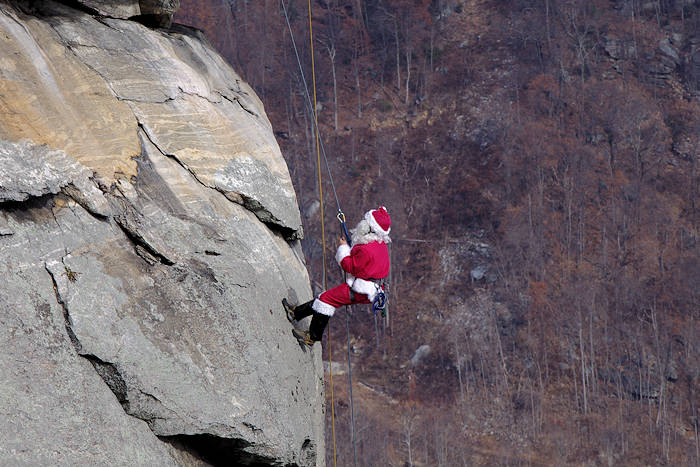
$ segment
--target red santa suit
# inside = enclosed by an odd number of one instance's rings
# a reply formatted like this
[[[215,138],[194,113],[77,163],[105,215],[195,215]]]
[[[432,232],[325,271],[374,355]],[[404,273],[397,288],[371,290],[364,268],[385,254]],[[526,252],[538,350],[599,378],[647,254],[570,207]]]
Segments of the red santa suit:
[[[387,277],[389,273],[390,261],[387,243],[389,242],[390,220],[385,208],[381,206],[379,210],[369,211],[363,218],[368,221],[371,231],[355,241],[352,247],[342,243],[337,249],[336,260],[340,266],[347,274],[346,282],[324,292],[313,302],[313,311],[332,317],[336,308],[346,305],[355,304],[371,304],[378,292],[380,285],[376,282]]]

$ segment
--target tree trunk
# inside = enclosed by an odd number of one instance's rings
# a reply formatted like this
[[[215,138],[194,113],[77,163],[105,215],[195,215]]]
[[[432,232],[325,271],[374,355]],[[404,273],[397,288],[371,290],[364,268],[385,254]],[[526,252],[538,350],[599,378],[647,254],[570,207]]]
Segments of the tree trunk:
[[[355,82],[357,93],[357,101],[358,107],[357,114],[358,118],[362,118],[362,104],[361,95],[360,80],[359,76],[360,72],[359,67],[359,52],[357,42],[354,49],[354,68]]]
[[[334,127],[335,131],[338,131],[338,109],[337,86],[337,79],[335,61],[336,54],[336,50],[334,45],[326,45],[331,63],[331,66],[333,85],[334,115]]]
[[[394,21],[395,43],[396,54],[397,86],[399,92],[401,88],[401,82],[400,59],[400,48],[399,44],[398,25],[395,19]]]
[[[406,79],[406,85],[405,104],[409,104],[409,89],[410,79],[411,53],[411,49],[407,47],[406,52],[406,68],[407,72]]]

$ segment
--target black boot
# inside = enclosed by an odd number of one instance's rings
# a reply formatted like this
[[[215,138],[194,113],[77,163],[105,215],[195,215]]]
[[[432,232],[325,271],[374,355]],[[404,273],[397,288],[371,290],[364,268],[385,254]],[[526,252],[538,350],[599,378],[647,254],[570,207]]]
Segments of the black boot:
[[[292,333],[297,340],[298,340],[300,344],[304,344],[310,347],[314,345],[314,340],[312,340],[308,331],[298,330],[300,329],[293,328]]]
[[[294,328],[292,332],[299,342],[306,345],[311,346],[317,341],[321,341],[322,339],[323,333],[330,317],[326,315],[314,312],[309,329],[309,331],[304,331]]]
[[[312,341],[321,341],[325,329],[330,318],[330,316],[323,314],[315,312],[313,315],[309,329],[309,335]]]
[[[314,300],[309,301],[295,307],[290,304],[285,297],[282,301],[282,303],[286,313],[287,319],[294,324],[295,321],[299,321],[313,313],[312,307]]]

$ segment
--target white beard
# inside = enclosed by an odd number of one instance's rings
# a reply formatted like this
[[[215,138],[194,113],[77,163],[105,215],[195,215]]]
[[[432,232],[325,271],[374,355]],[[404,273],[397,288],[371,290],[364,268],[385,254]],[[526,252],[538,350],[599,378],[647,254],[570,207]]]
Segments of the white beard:
[[[371,231],[370,225],[368,221],[363,219],[358,222],[355,228],[350,230],[352,243],[354,245],[367,244],[375,241],[382,242],[387,244],[391,242],[389,235],[381,235]]]

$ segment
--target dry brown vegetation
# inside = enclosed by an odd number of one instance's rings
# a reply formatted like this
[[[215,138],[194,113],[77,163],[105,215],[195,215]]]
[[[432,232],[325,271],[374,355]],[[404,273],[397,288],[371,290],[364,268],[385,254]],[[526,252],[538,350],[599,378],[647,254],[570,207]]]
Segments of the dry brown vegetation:
[[[360,309],[350,319],[358,459],[359,465],[548,465],[552,464],[699,465],[698,419],[700,412],[700,271],[697,208],[700,180],[700,2],[689,0],[523,0],[517,1],[473,0],[315,0],[313,10],[320,123],[341,201],[351,222],[369,207],[385,203],[393,218],[390,322],[378,321]],[[200,27],[262,97],[285,154],[305,217],[305,253],[316,284],[321,276],[319,213],[308,208],[318,199],[311,120],[278,0],[200,2],[183,0],[179,21]],[[339,465],[352,464],[347,378],[336,377],[336,431]],[[288,1],[307,76],[310,69],[306,1]],[[345,360],[345,316],[339,312],[331,323],[334,360]],[[335,233],[333,195],[326,193],[326,225]],[[421,344],[431,345],[431,353],[415,365],[410,359]],[[329,258],[332,281],[341,275]]]

